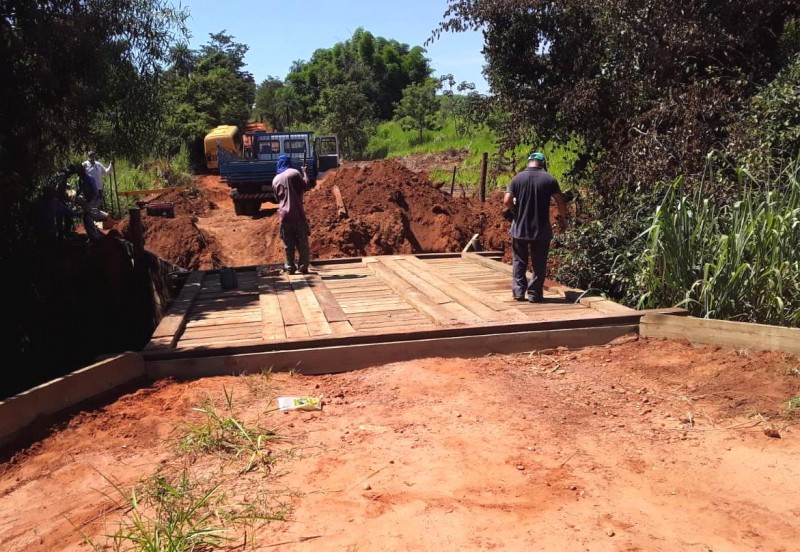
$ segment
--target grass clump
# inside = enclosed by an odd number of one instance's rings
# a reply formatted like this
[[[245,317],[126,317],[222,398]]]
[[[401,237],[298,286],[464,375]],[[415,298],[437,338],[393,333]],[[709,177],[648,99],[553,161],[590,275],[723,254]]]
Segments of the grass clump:
[[[794,415],[800,413],[800,394],[787,401],[787,414]]]
[[[246,473],[260,466],[269,468],[275,460],[271,450],[266,447],[268,442],[281,438],[275,430],[262,428],[257,425],[244,422],[234,411],[233,392],[223,388],[225,399],[225,413],[220,413],[208,399],[193,410],[202,414],[203,420],[199,423],[189,423],[184,426],[184,435],[177,440],[177,450],[182,453],[219,453],[232,456],[237,459],[242,458],[247,459],[240,473]]]
[[[284,521],[287,517],[288,509],[281,505],[275,510],[265,503],[238,504],[229,502],[222,489],[223,481],[213,482],[207,479],[195,478],[185,469],[173,477],[161,474],[151,476],[129,491],[125,491],[119,483],[104,477],[112,486],[117,498],[109,497],[126,513],[115,532],[107,535],[108,543],[104,546],[99,545],[84,535],[84,539],[95,551],[111,549],[117,552],[194,552],[215,550],[228,543],[236,536],[237,543],[243,532],[245,550],[248,542],[254,544],[256,529],[263,524],[273,521]]]

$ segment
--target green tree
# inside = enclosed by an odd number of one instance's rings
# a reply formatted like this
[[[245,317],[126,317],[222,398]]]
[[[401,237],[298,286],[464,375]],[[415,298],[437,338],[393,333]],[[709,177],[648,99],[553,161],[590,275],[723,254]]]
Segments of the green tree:
[[[350,39],[336,44],[331,48],[316,50],[309,61],[295,61],[285,82],[293,86],[302,105],[301,119],[306,119],[319,103],[323,90],[353,82],[372,105],[379,119],[388,120],[392,118],[395,104],[402,97],[402,90],[410,84],[422,82],[431,75],[431,70],[423,48],[417,46],[413,47],[381,37],[376,37],[359,27]]]
[[[3,267],[3,289],[12,289],[3,306],[15,315],[11,329],[0,333],[0,343],[7,365],[15,368],[14,377],[51,377],[92,358],[77,358],[73,352],[76,345],[95,338],[87,327],[93,314],[81,308],[80,313],[67,311],[65,295],[73,296],[83,290],[65,289],[58,256],[49,241],[39,191],[55,168],[63,168],[73,154],[93,147],[106,157],[114,145],[117,154],[138,158],[152,149],[161,113],[158,86],[172,46],[185,32],[184,21],[187,13],[162,0],[48,1],[0,0],[0,72],[3,76],[0,98],[0,263]],[[120,319],[128,313],[117,313]]]
[[[362,156],[376,125],[374,109],[355,83],[348,83],[324,89],[317,107],[318,126],[323,132],[337,134],[341,150],[346,157],[353,159]]]
[[[423,142],[423,130],[433,130],[438,128],[439,103],[436,96],[437,84],[436,79],[428,79],[422,83],[409,85],[403,92],[401,100],[396,104],[395,118],[404,130],[416,130],[418,134],[418,143]]]
[[[254,118],[264,121],[272,128],[279,131],[283,130],[282,125],[283,120],[281,112],[279,108],[278,95],[280,91],[284,86],[283,81],[273,76],[269,76],[257,86],[255,96]]]
[[[202,148],[202,139],[211,128],[221,124],[244,126],[249,119],[255,96],[255,84],[252,75],[244,70],[244,57],[248,49],[246,45],[235,42],[231,36],[223,32],[211,34],[208,43],[196,51],[189,50],[183,45],[173,52],[172,63],[165,77],[164,94],[166,105],[164,128],[166,139],[174,145],[176,141],[191,148],[192,157],[197,164],[203,159]]]
[[[596,176],[601,195],[612,200],[618,192],[682,174],[689,176],[702,174],[708,149],[725,145],[730,127],[751,97],[787,63],[781,51],[785,23],[800,13],[800,5],[794,0],[730,0],[726,2],[643,0],[451,0],[444,21],[434,35],[443,31],[482,30],[485,37],[486,75],[499,103],[513,115],[505,136],[507,147],[523,142],[542,143],[552,139],[564,143],[577,136],[586,148],[577,169],[591,169],[593,161],[610,160]]]

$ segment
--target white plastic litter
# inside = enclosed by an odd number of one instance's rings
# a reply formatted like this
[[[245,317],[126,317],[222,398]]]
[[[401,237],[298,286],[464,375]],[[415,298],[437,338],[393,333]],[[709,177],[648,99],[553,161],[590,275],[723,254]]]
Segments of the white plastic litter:
[[[322,400],[318,397],[279,397],[277,400],[279,409],[282,411],[295,410],[302,410],[306,411],[317,410],[321,410],[322,406]]]

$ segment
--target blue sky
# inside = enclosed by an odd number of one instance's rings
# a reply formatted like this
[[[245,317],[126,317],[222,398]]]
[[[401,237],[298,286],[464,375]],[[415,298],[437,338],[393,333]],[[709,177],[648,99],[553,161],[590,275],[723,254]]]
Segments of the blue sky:
[[[331,48],[335,43],[347,40],[359,26],[373,34],[411,45],[422,45],[441,20],[447,6],[446,0],[314,0],[275,2],[232,0],[180,0],[181,5],[188,8],[191,15],[187,23],[192,35],[190,44],[194,49],[207,42],[209,34],[224,30],[250,48],[246,56],[247,68],[259,83],[269,75],[284,78],[294,60],[308,60],[316,48]],[[482,35],[478,32],[444,34],[427,48],[427,54],[436,75],[452,73],[458,82],[465,81],[474,82],[479,92],[488,93],[488,86],[481,72],[485,60],[481,52],[483,42]]]

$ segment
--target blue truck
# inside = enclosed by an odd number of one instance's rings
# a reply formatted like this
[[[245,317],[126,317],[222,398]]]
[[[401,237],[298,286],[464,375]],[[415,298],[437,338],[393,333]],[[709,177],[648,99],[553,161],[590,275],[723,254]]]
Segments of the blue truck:
[[[260,210],[262,203],[267,202],[278,203],[271,183],[275,175],[278,156],[287,153],[291,158],[291,166],[299,170],[305,164],[312,187],[316,185],[316,181],[328,170],[338,168],[339,164],[338,142],[335,136],[314,137],[313,132],[274,132],[256,131],[251,133],[246,133],[241,157],[218,145],[218,165],[220,177],[231,189],[231,195],[236,215],[255,216]]]

